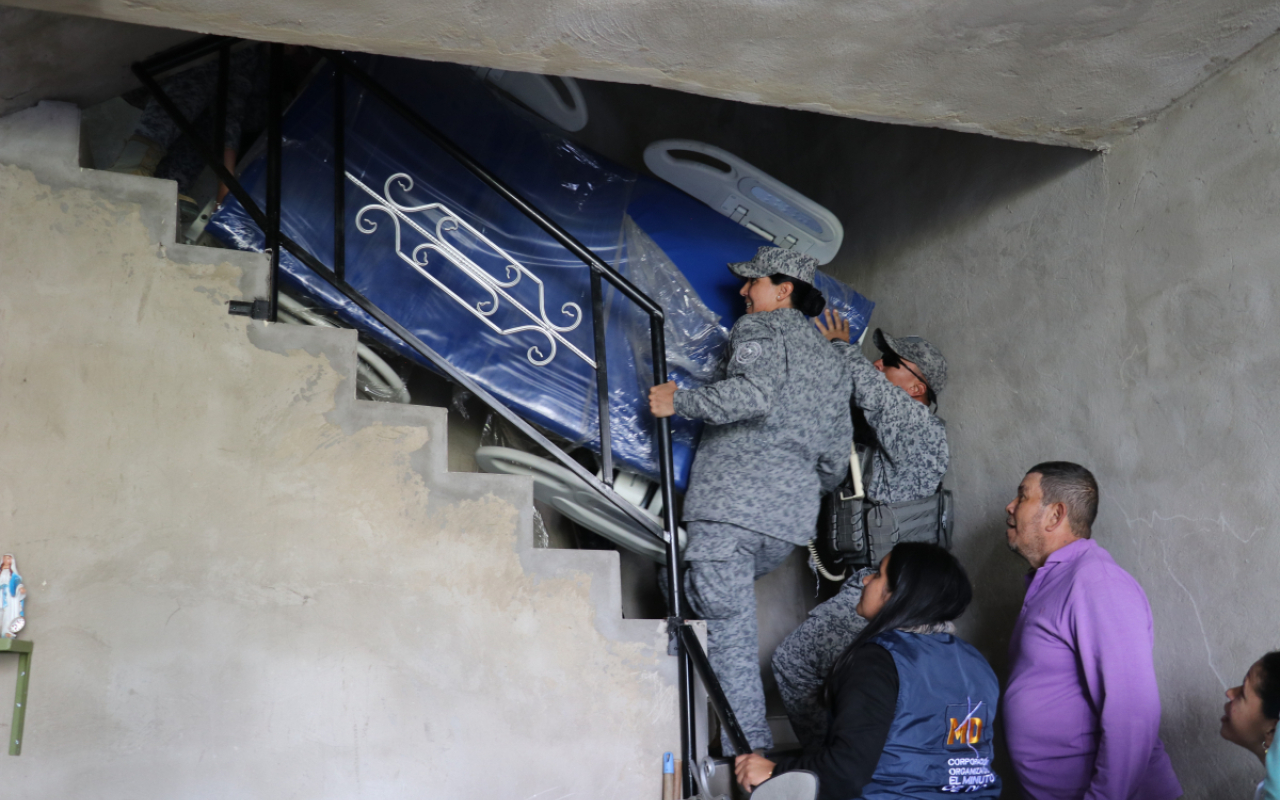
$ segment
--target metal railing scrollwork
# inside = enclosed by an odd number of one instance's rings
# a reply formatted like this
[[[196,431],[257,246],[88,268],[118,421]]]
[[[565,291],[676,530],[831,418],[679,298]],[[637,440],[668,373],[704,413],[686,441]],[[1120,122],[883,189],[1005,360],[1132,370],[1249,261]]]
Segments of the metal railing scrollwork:
[[[442,203],[436,202],[413,206],[397,203],[391,196],[392,185],[396,183],[405,193],[412,190],[414,181],[407,173],[397,173],[388,178],[381,197],[348,171],[346,178],[375,201],[359,209],[354,218],[358,231],[368,234],[377,231],[377,223],[367,217],[370,211],[386,213],[394,224],[396,254],[417,272],[499,335],[506,336],[535,330],[546,337],[549,352],[544,356],[537,345],[530,347],[526,356],[534,366],[546,366],[555,356],[559,342],[594,369],[597,362],[561,335],[577,329],[582,321],[582,308],[575,303],[567,302],[560,307],[561,313],[572,320],[571,324],[558,326],[547,318],[544,282],[529,269]],[[490,299],[472,304],[461,297],[427,269],[429,254],[435,252],[490,294]],[[503,260],[507,281],[499,280],[449,242],[448,234],[462,231]],[[536,313],[523,305],[506,291],[516,286],[526,276],[537,286],[539,306]],[[530,320],[531,324],[505,328],[494,323],[491,318],[500,307],[500,298]],[[406,253],[402,242],[401,221],[427,240]],[[432,230],[424,227],[412,218],[410,214],[422,214],[428,218],[436,217]]]

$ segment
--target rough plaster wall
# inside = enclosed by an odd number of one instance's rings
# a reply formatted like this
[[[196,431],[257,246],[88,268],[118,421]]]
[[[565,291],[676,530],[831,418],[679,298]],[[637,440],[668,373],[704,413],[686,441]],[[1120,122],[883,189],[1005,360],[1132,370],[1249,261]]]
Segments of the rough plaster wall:
[[[1104,496],[1096,537],[1147,590],[1155,614],[1157,668],[1164,704],[1163,735],[1189,799],[1249,797],[1262,771],[1255,758],[1218,737],[1224,687],[1236,685],[1254,659],[1280,643],[1270,609],[1277,599],[1273,570],[1280,555],[1274,508],[1280,465],[1274,455],[1280,364],[1275,265],[1280,256],[1280,88],[1280,46],[1273,39],[1104,156],[937,130],[911,129],[696,98],[647,87],[592,84],[585,87],[594,118],[584,134],[594,147],[635,166],[646,143],[662,137],[692,137],[728,148],[833,209],[844,223],[847,240],[829,269],[878,301],[873,323],[895,334],[921,333],[940,345],[952,366],[939,411],[948,422],[953,458],[948,481],[958,496],[957,551],[975,579],[977,600],[962,622],[963,631],[1005,675],[1009,632],[1022,603],[1025,563],[1006,549],[1003,512],[1026,468],[1045,459],[1076,459],[1097,471]]]
[[[1236,685],[1257,656],[1280,645],[1273,609],[1278,598],[1274,570],[1280,551],[1275,505],[1280,469],[1273,444],[1280,424],[1280,341],[1275,265],[1280,253],[1278,152],[1280,47],[1273,40],[1105,155],[1083,162],[1045,151],[1021,159],[1059,177],[1049,182],[1021,179],[998,154],[954,145],[949,155],[970,159],[962,174],[987,175],[970,188],[925,174],[884,188],[884,202],[898,209],[898,219],[864,235],[878,243],[842,271],[879,301],[876,322],[896,334],[918,332],[938,343],[950,360],[949,384],[940,401],[953,444],[951,480],[958,494],[958,551],[977,580],[979,594],[963,628],[1003,672],[1008,635],[1021,602],[1023,562],[1005,549],[1002,511],[1026,468],[1043,459],[1069,459],[1091,466],[1101,482],[1102,504],[1095,537],[1143,584],[1155,612],[1157,669],[1164,706],[1162,733],[1189,798],[1247,797],[1263,771],[1255,758],[1217,736],[1225,687]],[[938,225],[903,201],[929,192],[938,198],[925,210],[942,218]]]
[[[129,69],[131,63],[192,38],[191,32],[10,7],[0,7],[0,116],[34,105],[42,100],[61,100],[87,106],[118,95],[140,85]]]
[[[1280,4],[1272,0],[1116,0],[868,0],[852,3],[806,0],[784,3],[709,0],[693,4],[658,0],[622,3],[485,0],[463,3],[374,0],[355,4],[339,0],[223,0],[215,5],[194,0],[16,0],[13,5],[195,31],[667,87],[701,94],[848,116],[973,131],[1034,141],[1098,148],[1128,132],[1280,28]]]
[[[0,761],[4,796],[34,798],[641,797],[658,795],[661,752],[678,748],[672,668],[658,622],[618,620],[617,554],[533,551],[528,480],[445,473],[444,411],[353,400],[354,334],[254,323],[227,316],[225,301],[241,296],[242,269],[258,272],[261,261],[241,254],[172,246],[173,184],[74,169],[76,111],[45,103],[0,123],[0,541],[17,555],[30,592],[27,634],[36,644],[23,755]],[[0,698],[14,679],[12,658],[0,662]],[[44,151],[65,145],[63,162],[47,164]],[[8,737],[8,713],[0,714],[0,736]],[[6,163],[36,163],[40,175]]]

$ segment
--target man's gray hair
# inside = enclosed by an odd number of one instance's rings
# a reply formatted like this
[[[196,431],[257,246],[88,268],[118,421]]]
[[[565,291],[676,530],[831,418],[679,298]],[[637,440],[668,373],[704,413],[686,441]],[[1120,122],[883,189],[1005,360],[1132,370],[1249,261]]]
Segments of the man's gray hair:
[[[1098,508],[1099,492],[1095,477],[1086,467],[1070,462],[1055,461],[1040,463],[1030,469],[1027,474],[1039,474],[1041,478],[1042,504],[1061,503],[1065,505],[1073,531],[1079,538],[1090,538],[1092,524],[1096,517]]]

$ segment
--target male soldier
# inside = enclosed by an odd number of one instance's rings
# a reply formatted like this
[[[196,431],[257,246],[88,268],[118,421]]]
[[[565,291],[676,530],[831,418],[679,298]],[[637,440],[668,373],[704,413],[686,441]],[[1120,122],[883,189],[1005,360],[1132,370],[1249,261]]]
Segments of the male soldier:
[[[1047,462],[1032,467],[1018,487],[1017,496],[1007,507],[1007,545],[1031,564],[1026,595],[1010,641],[1010,673],[1001,711],[1013,764],[1028,799],[1039,800],[1173,800],[1183,793],[1158,735],[1161,708],[1153,662],[1153,622],[1150,606],[1141,586],[1090,537],[1098,505],[1098,484],[1089,470],[1070,462]]]
[[[876,439],[866,493],[871,503],[892,503],[923,499],[937,492],[950,460],[945,425],[930,409],[947,378],[946,361],[935,347],[919,336],[893,337],[877,329],[872,339],[883,356],[872,364],[858,345],[849,343],[849,323],[828,311],[817,326],[842,354],[852,373],[854,403],[862,412]],[[802,624],[777,648],[772,661],[775,677],[795,733],[805,748],[822,744],[828,724],[821,691],[833,663],[868,622],[854,611],[861,597],[863,572],[847,579],[836,596],[816,607]]]

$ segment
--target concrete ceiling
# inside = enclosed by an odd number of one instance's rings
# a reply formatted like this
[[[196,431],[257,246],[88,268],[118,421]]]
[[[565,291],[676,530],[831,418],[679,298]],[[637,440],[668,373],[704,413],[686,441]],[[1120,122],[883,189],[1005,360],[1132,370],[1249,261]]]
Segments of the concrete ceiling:
[[[428,0],[114,0],[16,0],[23,7],[171,28],[666,87],[713,96],[875,120],[979,132],[1015,139],[1100,149],[1131,131],[1280,28],[1280,0],[742,0],[469,0],[449,3]],[[0,29],[0,47],[14,47],[9,31]]]
[[[118,95],[138,85],[128,68],[132,62],[191,38],[191,32],[129,24],[0,6],[0,116],[31,106],[42,100],[59,100],[72,102],[84,107]]]

